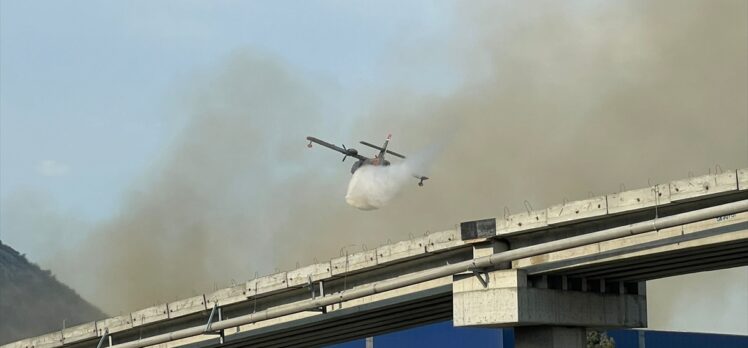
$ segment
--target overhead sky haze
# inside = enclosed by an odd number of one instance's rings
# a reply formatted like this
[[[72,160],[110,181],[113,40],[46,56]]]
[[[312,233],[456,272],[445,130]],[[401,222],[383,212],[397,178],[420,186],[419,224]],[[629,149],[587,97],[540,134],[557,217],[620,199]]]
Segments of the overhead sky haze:
[[[748,165],[748,2],[737,0],[714,1],[554,2],[354,2],[344,1],[284,2],[182,1],[176,2],[0,1],[0,238],[54,273],[109,314],[130,311],[282,269],[335,257],[345,252],[449,228],[462,221],[519,211],[526,199],[536,208],[630,188]],[[748,268],[650,283],[651,328],[748,334]],[[391,149],[409,155],[433,146],[442,147],[424,188],[409,187],[388,206],[368,213],[352,209],[344,201],[351,163],[319,147],[306,149],[304,136],[313,135],[334,143],[378,142],[392,132]],[[712,289],[712,297],[727,299],[711,321],[699,314],[713,309],[707,298],[683,292],[707,279],[712,283],[731,281],[728,286]]]
[[[60,198],[59,203],[93,219],[110,216],[124,188],[150,165],[185,121],[181,101],[175,101],[195,76],[220,64],[236,51],[248,48],[287,62],[304,75],[317,79],[325,79],[337,87],[335,99],[338,104],[351,104],[349,88],[374,88],[387,82],[377,76],[387,58],[386,50],[397,42],[401,34],[434,38],[445,33],[448,10],[446,6],[428,6],[429,11],[417,11],[418,3],[400,4],[399,8],[411,10],[391,13],[387,4],[354,6],[343,2],[324,2],[290,5],[283,2],[124,2],[102,3],[90,1],[3,1],[0,26],[2,38],[2,144],[2,197],[19,187],[42,188]],[[449,72],[425,63],[408,81],[423,89],[446,88]],[[51,166],[67,169],[64,177],[50,180],[46,174]],[[325,118],[345,123],[353,116],[329,112]],[[411,18],[406,14],[419,12],[419,17]]]

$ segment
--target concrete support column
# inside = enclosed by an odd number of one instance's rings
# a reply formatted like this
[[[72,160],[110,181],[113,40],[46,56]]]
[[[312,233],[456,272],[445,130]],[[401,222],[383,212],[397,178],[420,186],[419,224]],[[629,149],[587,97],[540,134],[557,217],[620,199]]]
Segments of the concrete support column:
[[[473,244],[473,257],[476,258],[487,256],[509,250],[509,246],[507,242],[500,240],[491,240],[486,242]],[[511,268],[511,262],[505,262],[498,265],[497,266],[498,269],[506,269]]]
[[[473,274],[461,274],[453,276],[453,322],[455,326],[533,327],[547,325],[551,327],[646,327],[646,294],[640,293],[630,294],[572,291],[556,289],[532,287],[524,271],[512,269]],[[558,288],[562,287],[560,278],[552,282],[558,282]]]
[[[582,327],[541,326],[522,326],[514,328],[515,344],[515,348],[586,348],[586,328]]]

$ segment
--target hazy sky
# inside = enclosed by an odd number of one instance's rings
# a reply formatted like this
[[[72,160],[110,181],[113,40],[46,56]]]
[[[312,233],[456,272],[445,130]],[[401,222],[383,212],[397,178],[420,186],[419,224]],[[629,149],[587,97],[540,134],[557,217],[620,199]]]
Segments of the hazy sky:
[[[0,189],[3,200],[16,190],[34,190],[49,196],[63,208],[94,220],[111,215],[123,190],[154,161],[183,123],[173,99],[182,85],[204,70],[219,64],[234,52],[248,47],[286,61],[306,75],[329,80],[341,90],[376,88],[387,82],[379,76],[389,53],[403,35],[418,36],[433,40],[449,30],[450,15],[449,4],[429,1],[353,3],[341,1],[296,2],[272,1],[158,1],[99,2],[95,1],[5,1],[1,3],[0,95],[2,182]],[[424,90],[449,88],[450,71],[435,59],[424,64],[406,80]],[[352,116],[330,113],[324,117],[343,122]],[[351,103],[341,97],[340,103]]]
[[[631,188],[707,172],[717,164],[727,168],[748,166],[747,11],[741,0],[666,2],[489,2],[465,7],[463,2],[401,1],[0,1],[0,238],[43,266],[110,313],[183,295],[188,284],[202,292],[212,283],[246,279],[253,273],[334,256],[347,244],[382,243],[470,219],[494,216],[507,205],[516,211],[527,198],[538,207],[615,191],[624,183]],[[374,142],[394,132],[393,148],[405,153],[433,141],[450,143],[434,170],[436,176],[423,191],[406,193],[390,209],[364,214],[346,207],[343,198],[349,170],[336,156],[322,151],[306,152],[303,135],[316,135],[337,143],[365,138]],[[740,292],[748,286],[748,269],[742,268],[715,277],[738,279],[726,294],[737,303],[723,322],[654,320],[663,329],[748,332],[748,307]],[[108,303],[101,290],[117,280],[158,289],[141,297]],[[652,284],[653,298],[688,286],[688,279]],[[689,318],[709,304],[701,300],[701,306],[669,318]],[[147,267],[142,282],[128,279]],[[86,269],[98,257],[101,269]],[[119,289],[132,295],[144,289]],[[282,259],[292,253],[298,260]]]

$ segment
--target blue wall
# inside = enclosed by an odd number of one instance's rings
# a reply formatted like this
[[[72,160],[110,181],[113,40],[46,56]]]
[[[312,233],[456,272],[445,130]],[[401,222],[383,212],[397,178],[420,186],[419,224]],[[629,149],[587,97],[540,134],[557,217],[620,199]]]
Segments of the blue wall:
[[[684,348],[744,348],[748,347],[748,336],[726,335],[717,334],[693,333],[642,330],[641,330],[644,336],[646,348],[665,348],[669,347]],[[639,348],[638,342],[640,330],[611,330],[607,334],[615,340],[617,348]]]
[[[374,338],[374,348],[427,347],[443,348],[450,347],[475,347],[498,348],[513,348],[513,335],[512,330],[473,328],[457,328],[453,327],[452,321],[447,321],[376,336]],[[341,344],[330,346],[336,348],[365,348],[365,340],[361,339]]]
[[[374,348],[429,347],[441,348],[452,347],[514,348],[513,330],[509,329],[454,328],[451,321],[447,321],[376,336],[374,338]],[[748,348],[748,336],[723,335],[713,334],[673,332],[642,330],[647,348]],[[611,330],[607,334],[615,340],[617,348],[639,348],[639,340],[640,330]],[[348,342],[331,346],[335,348],[365,348],[365,339]]]

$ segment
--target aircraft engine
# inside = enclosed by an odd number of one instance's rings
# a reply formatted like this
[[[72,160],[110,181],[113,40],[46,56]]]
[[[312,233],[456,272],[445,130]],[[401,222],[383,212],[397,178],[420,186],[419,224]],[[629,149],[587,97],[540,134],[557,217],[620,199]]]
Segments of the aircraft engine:
[[[345,152],[344,156],[342,160],[344,163],[345,159],[349,156],[354,156],[358,154],[358,152],[356,149],[352,148],[346,148],[344,144],[342,144],[342,146]]]

